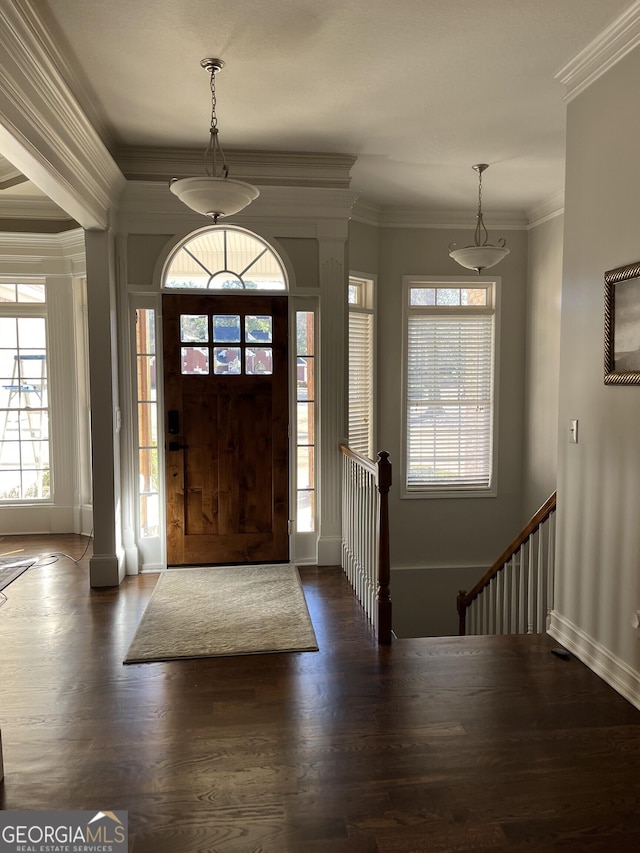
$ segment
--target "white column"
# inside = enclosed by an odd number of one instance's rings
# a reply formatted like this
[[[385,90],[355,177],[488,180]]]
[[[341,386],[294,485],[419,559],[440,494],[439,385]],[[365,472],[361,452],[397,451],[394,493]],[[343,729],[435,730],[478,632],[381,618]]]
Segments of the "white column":
[[[319,263],[321,298],[320,307],[320,407],[321,413],[318,474],[319,478],[319,515],[318,565],[341,565],[341,461],[338,444],[346,436],[345,411],[345,315],[347,269],[346,246],[348,221],[327,220],[319,225]]]
[[[124,561],[121,544],[119,423],[116,296],[113,237],[108,231],[88,231],[86,235],[90,381],[94,530],[94,547],[90,565],[90,583],[94,587],[119,585],[124,576]]]

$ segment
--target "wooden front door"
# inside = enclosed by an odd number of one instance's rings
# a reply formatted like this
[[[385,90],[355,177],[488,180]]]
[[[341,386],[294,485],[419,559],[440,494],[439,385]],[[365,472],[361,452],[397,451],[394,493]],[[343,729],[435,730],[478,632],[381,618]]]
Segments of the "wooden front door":
[[[287,365],[288,313],[286,296],[167,294],[163,296],[164,397],[167,516],[167,561],[169,565],[227,564],[288,561],[289,554],[288,529],[288,388]]]

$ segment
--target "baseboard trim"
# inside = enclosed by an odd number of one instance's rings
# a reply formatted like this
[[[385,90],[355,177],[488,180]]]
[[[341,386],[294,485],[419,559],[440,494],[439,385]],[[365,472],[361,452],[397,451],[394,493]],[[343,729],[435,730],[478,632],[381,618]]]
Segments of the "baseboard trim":
[[[640,710],[640,673],[612,653],[564,616],[556,611],[550,613],[549,635],[564,646],[622,696]]]
[[[318,542],[317,562],[318,566],[330,566],[341,565],[342,555],[342,542],[341,537],[321,537]]]
[[[124,578],[125,574],[125,567],[124,552],[117,554],[93,555],[90,559],[90,586],[93,588],[118,586]]]

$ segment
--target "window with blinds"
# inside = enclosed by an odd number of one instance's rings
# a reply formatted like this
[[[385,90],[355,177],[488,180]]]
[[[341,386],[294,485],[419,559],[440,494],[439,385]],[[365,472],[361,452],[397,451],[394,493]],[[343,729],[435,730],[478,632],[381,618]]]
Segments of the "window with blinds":
[[[348,331],[348,412],[349,446],[354,450],[370,458],[375,458],[374,437],[374,337],[373,280],[350,277],[348,287],[349,326]]]
[[[452,494],[491,493],[494,479],[494,374],[496,342],[495,317],[495,282],[436,282],[411,280],[407,284],[405,370],[406,381],[405,432],[406,491],[408,495],[448,492]]]

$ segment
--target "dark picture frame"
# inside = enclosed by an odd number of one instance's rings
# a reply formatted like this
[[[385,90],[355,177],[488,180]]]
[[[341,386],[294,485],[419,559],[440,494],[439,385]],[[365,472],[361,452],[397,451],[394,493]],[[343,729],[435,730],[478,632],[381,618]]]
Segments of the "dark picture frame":
[[[640,262],[637,262],[605,272],[604,301],[604,383],[610,385],[640,385]]]

